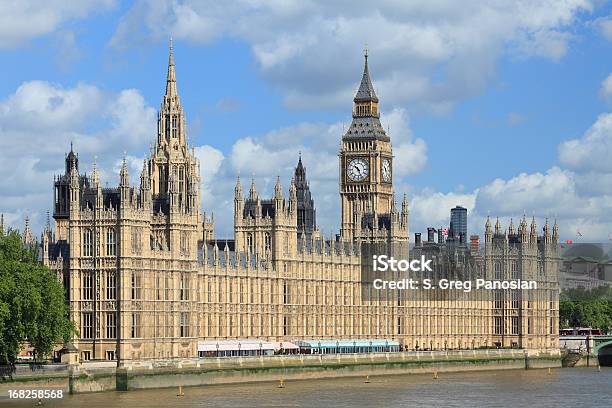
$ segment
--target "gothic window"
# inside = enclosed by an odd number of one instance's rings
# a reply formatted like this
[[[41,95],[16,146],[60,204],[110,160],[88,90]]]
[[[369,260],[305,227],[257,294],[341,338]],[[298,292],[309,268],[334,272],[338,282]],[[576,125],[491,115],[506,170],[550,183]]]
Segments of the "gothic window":
[[[131,318],[132,316],[131,329],[131,337],[133,338],[137,338],[141,337],[141,317],[139,312],[132,312]]]
[[[131,281],[131,298],[132,300],[136,300],[141,299],[141,294],[142,278],[139,272],[132,272]]]
[[[109,300],[115,300],[116,298],[116,277],[115,273],[108,273],[106,277],[106,299]]]
[[[501,335],[499,334],[503,334],[503,322],[502,317],[498,316],[495,316],[494,319],[494,334]]]
[[[494,291],[494,307],[497,309],[501,309],[503,306],[503,291],[499,290],[495,290],[497,291]]]
[[[85,229],[83,232],[83,256],[85,257],[89,257],[93,256],[92,232],[90,229]]]
[[[169,141],[171,132],[170,131],[171,126],[170,125],[171,120],[171,116],[166,116],[165,125],[165,136],[167,141]]]
[[[172,337],[174,336],[173,331],[174,326],[172,320],[172,316],[170,313],[166,313],[164,318],[165,322],[165,337]]]
[[[92,314],[91,312],[87,312],[82,314],[82,326],[81,331],[83,340],[84,339],[90,339],[93,337],[92,320]]]
[[[110,228],[107,230],[106,239],[106,252],[107,256],[116,256],[116,247],[115,236],[115,232],[114,228]]]
[[[511,316],[511,330],[512,330],[511,334],[519,334],[519,319],[517,316],[513,316],[512,318]]]
[[[181,239],[180,237],[181,243],[180,241],[181,248],[181,252],[185,254],[188,253],[189,249],[189,239],[188,233],[187,231],[183,231],[182,233],[181,231]]]
[[[166,191],[165,181],[164,166],[162,165],[160,165],[158,169],[159,175],[159,193],[165,193]]]
[[[178,115],[173,115],[171,116],[172,126],[172,138],[177,138],[178,136],[178,131],[179,119]]]
[[[511,293],[512,299],[512,308],[517,309],[519,308],[519,291],[515,290],[514,289]]]
[[[141,239],[142,235],[141,233],[141,229],[137,227],[133,227],[131,231],[132,249],[132,253],[136,254],[140,254],[142,250],[142,243]]]
[[[180,300],[189,300],[189,278],[186,274],[181,276],[180,285]]]
[[[512,279],[518,279],[519,277],[519,268],[518,263],[517,261],[513,261],[511,265],[512,269]]]
[[[166,276],[165,281],[165,300],[171,300],[171,280],[169,276]]]
[[[528,334],[533,334],[533,318],[531,317],[529,317],[527,322],[528,324],[528,329],[527,327]]]
[[[266,232],[264,236],[265,246],[265,251],[270,251],[271,249],[271,239],[270,234]]]
[[[113,312],[106,312],[106,338],[107,338],[111,339],[116,338],[116,314],[113,310]]]
[[[181,312],[180,319],[180,337],[189,337],[189,314],[186,312]]]
[[[179,198],[181,202],[183,199],[183,194],[185,183],[185,178],[184,169],[181,165],[179,168],[178,174],[179,188]]]
[[[495,279],[501,280],[503,276],[502,271],[502,267],[501,262],[497,261],[496,261],[494,265],[495,275]]]
[[[253,253],[253,235],[249,233],[248,235],[247,233],[247,249],[249,253]]]
[[[88,272],[83,272],[82,277],[82,299],[85,300],[92,300],[93,298],[92,281],[92,273]]]

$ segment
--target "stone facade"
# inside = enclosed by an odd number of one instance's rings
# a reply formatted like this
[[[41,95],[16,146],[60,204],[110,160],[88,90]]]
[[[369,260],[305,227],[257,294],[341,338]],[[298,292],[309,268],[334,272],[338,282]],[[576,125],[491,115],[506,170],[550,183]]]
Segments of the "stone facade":
[[[556,243],[558,239],[556,224],[551,235],[546,224],[543,237],[537,237],[534,221],[529,233],[524,219],[516,235],[511,225],[505,234],[498,225],[494,234],[488,222],[484,251],[475,255],[440,243],[419,243],[409,255],[409,209],[406,194],[399,209],[393,193],[391,140],[380,124],[378,104],[366,62],[360,87],[354,100],[353,122],[342,138],[339,165],[342,214],[340,234],[324,234],[316,227],[315,210],[301,158],[286,197],[279,177],[272,198],[260,199],[253,179],[247,196],[237,179],[234,201],[234,238],[226,240],[214,239],[214,221],[200,214],[200,164],[186,141],[185,118],[177,88],[174,59],[171,47],[166,87],[158,118],[158,135],[140,174],[140,187],[131,186],[125,161],[117,188],[102,188],[95,166],[90,178],[79,172],[78,156],[71,148],[63,175],[55,178],[54,232],[49,224],[42,236],[42,255],[45,263],[57,272],[67,290],[71,317],[80,331],[73,341],[84,359],[116,359],[129,360],[196,357],[198,340],[254,338],[279,341],[301,339],[380,338],[397,340],[408,349],[473,348],[496,345],[546,349],[557,348],[558,290]],[[411,299],[404,297],[364,299],[362,295],[360,247],[369,242],[401,244],[407,257],[438,250],[437,272],[452,274],[457,268],[474,276],[499,276],[519,273],[542,282],[541,297],[515,299],[504,293],[501,299],[467,295],[456,299]]]

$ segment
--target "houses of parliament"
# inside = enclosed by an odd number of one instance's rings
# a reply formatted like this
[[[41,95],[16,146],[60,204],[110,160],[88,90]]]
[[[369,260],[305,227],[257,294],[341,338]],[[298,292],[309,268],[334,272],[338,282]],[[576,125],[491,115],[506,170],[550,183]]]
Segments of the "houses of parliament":
[[[470,248],[463,239],[445,239],[441,231],[432,230],[424,241],[418,233],[412,244],[409,234],[409,203],[406,194],[398,205],[393,188],[393,161],[404,159],[393,155],[391,139],[380,123],[379,101],[370,77],[367,53],[359,88],[353,100],[351,124],[342,136],[339,158],[340,233],[327,236],[316,227],[315,198],[310,192],[305,165],[300,157],[290,182],[277,180],[272,197],[260,197],[254,179],[245,190],[239,177],[236,182],[234,201],[234,235],[230,240],[215,237],[213,221],[202,212],[200,174],[200,164],[186,138],[186,118],[177,85],[173,48],[171,44],[164,95],[157,119],[157,135],[141,171],[139,185],[132,185],[124,160],[117,187],[103,187],[94,162],[90,176],[83,173],[74,147],[65,157],[65,172],[54,179],[53,226],[49,222],[41,237],[42,261],[57,274],[65,287],[70,316],[78,331],[72,341],[82,359],[132,360],[198,357],[198,343],[209,340],[254,339],[279,342],[312,339],[386,339],[398,342],[406,350],[467,349],[491,347],[516,347],[540,350],[558,348],[558,228],[545,224],[540,236],[534,221],[520,220],[518,227],[486,224],[483,247]],[[432,256],[436,277],[453,276],[536,279],[538,291],[474,292],[455,297],[439,293],[434,296],[414,296],[392,293],[364,297],[361,249],[367,243],[401,244],[406,257]]]

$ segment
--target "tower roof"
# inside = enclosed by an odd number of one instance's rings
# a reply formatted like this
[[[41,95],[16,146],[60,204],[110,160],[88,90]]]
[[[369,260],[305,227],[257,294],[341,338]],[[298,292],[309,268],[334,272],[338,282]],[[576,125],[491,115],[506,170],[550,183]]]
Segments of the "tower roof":
[[[303,165],[301,158],[301,154],[300,152],[298,163],[295,169],[294,176],[296,180],[296,183],[300,184],[305,182],[306,181],[306,177],[305,168]]]
[[[364,56],[365,60],[364,69],[361,82],[358,90],[354,98],[354,102],[378,102],[378,98],[375,92],[370,76],[368,66],[368,54],[366,49]]]
[[[66,157],[66,173],[69,173],[73,168],[78,171],[78,157],[75,153],[73,148],[73,144],[71,141],[70,147],[70,151]]]
[[[166,97],[173,97],[178,95],[176,80],[175,66],[174,62],[173,49],[173,45],[172,38],[170,38],[169,45],[169,57],[167,78],[166,91]]]

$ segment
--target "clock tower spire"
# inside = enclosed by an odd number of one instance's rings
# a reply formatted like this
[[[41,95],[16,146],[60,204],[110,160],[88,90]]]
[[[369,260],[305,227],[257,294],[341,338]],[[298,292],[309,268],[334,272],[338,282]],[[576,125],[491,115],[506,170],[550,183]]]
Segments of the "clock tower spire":
[[[393,210],[392,161],[393,157],[390,139],[380,122],[379,100],[374,88],[370,75],[367,50],[365,50],[363,72],[360,84],[353,100],[352,123],[343,136],[339,155],[340,177],[340,190],[342,214],[342,235],[347,239],[354,239],[364,227],[377,229],[383,226],[390,231],[391,214]],[[356,219],[356,214],[361,214],[360,219]]]

